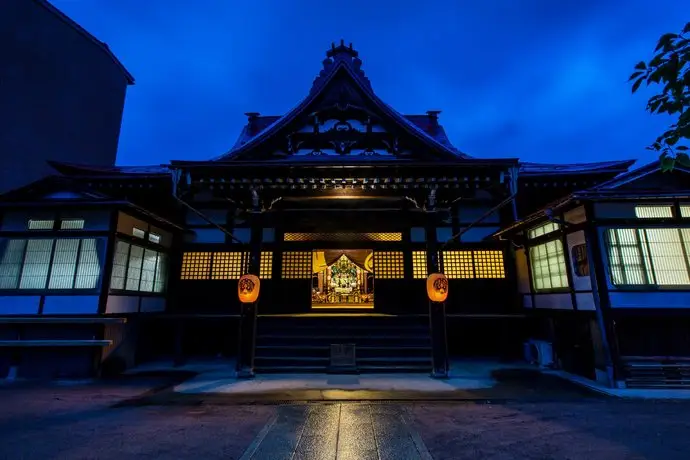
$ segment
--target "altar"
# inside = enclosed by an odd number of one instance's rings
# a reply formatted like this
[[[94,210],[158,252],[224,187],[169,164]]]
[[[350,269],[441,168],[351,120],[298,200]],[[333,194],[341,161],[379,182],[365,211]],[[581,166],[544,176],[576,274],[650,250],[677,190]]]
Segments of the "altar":
[[[373,269],[371,261],[372,252],[365,250],[353,250],[315,251],[313,252],[312,309],[327,308],[364,308],[369,309],[373,308]]]

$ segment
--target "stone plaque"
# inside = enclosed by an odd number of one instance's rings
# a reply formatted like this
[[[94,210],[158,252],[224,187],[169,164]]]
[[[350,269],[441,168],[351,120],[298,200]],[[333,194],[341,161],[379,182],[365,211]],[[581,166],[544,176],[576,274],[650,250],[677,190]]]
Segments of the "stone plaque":
[[[355,344],[331,344],[330,363],[331,372],[339,370],[344,371],[352,371],[356,369],[355,350]]]

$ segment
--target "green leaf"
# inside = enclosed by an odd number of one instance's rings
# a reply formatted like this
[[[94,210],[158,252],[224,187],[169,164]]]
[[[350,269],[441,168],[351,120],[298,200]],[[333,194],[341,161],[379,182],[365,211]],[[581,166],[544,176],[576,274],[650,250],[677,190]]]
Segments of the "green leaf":
[[[680,154],[677,154],[675,159],[678,164],[685,167],[690,167],[690,158],[687,154],[683,153],[678,153]]]
[[[665,156],[661,158],[660,159],[661,167],[661,171],[663,172],[667,172],[672,171],[675,163],[675,159],[671,157]]]
[[[690,22],[688,22],[685,26],[682,31],[682,33],[690,33]]]
[[[645,72],[639,71],[638,72],[634,72],[629,78],[628,81],[631,81],[636,78],[643,74]]]
[[[635,69],[640,70],[646,70],[647,68],[646,64],[644,61],[640,61],[637,65],[636,63]]]
[[[634,82],[632,86],[632,93],[634,93],[637,91],[644,79],[642,78],[640,78]]]
[[[659,40],[656,48],[655,51],[657,51],[663,47],[668,45],[671,41],[679,37],[677,34],[673,33],[669,33],[662,35]]]
[[[681,145],[682,146],[677,146],[676,149],[678,151],[688,151],[690,147]]]

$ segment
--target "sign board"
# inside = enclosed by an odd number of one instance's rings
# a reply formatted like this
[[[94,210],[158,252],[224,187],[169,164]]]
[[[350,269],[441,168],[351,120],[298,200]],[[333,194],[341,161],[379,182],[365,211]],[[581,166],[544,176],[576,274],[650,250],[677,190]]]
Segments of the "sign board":
[[[330,353],[330,371],[356,371],[355,344],[331,344]]]

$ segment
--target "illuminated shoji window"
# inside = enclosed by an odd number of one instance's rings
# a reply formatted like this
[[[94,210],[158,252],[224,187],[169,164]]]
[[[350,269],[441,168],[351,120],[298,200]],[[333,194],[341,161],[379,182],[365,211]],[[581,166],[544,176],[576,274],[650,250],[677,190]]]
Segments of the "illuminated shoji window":
[[[560,229],[560,224],[553,222],[549,222],[544,224],[537,227],[533,228],[528,231],[528,238],[532,239],[541,236],[554,232]]]
[[[672,206],[668,205],[639,205],[635,207],[635,214],[637,218],[672,218],[673,216]]]
[[[374,269],[375,277],[382,279],[389,279],[404,278],[404,272],[403,253],[399,251],[384,251],[380,252],[376,251],[374,254]]]
[[[260,275],[259,275],[261,279],[270,279],[272,276],[272,271],[273,253],[270,251],[265,251],[261,253],[260,264]]]
[[[185,280],[202,280],[209,279],[210,274],[212,253],[210,252],[185,252],[183,256],[180,279]]]
[[[304,251],[296,252],[298,251],[289,251],[282,254],[282,278],[287,279],[294,279],[311,278],[312,274],[312,253]]]
[[[554,240],[530,248],[529,252],[533,283],[533,286],[536,291],[560,288],[566,288],[569,286],[568,282],[562,242],[559,240]]]
[[[504,262],[503,257],[503,252],[499,250],[475,250],[473,253],[475,274],[476,278],[505,278]]]
[[[211,275],[211,279],[218,280],[239,279],[241,275],[245,272],[246,260],[243,252],[215,252],[213,256]]]
[[[680,205],[680,214],[682,218],[686,218],[690,217],[690,205],[685,204],[681,204],[683,205]]]
[[[413,278],[418,279],[424,279],[428,276],[427,265],[427,255],[426,251],[412,251],[413,273]]]
[[[461,279],[474,278],[472,251],[443,251],[442,256],[444,274],[450,279]]]
[[[690,248],[690,229],[662,228],[635,229],[630,228],[607,229],[606,237],[609,259],[609,267],[612,284],[617,285],[649,285],[686,286],[690,284],[690,276],[685,256]]]

